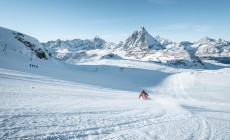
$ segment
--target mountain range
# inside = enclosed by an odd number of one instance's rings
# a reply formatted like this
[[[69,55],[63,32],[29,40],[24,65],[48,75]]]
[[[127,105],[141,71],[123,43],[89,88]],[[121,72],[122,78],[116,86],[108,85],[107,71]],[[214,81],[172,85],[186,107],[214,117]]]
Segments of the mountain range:
[[[92,39],[81,40],[81,39],[66,40],[64,41],[59,39],[55,41],[49,41],[45,43],[41,43],[36,39],[25,34],[14,31],[0,27],[0,44],[2,49],[6,48],[6,50],[13,50],[20,53],[25,55],[31,58],[33,57],[42,59],[46,60],[55,59],[67,63],[74,64],[90,62],[95,61],[99,61],[103,59],[131,59],[136,60],[156,62],[161,63],[172,66],[189,67],[205,67],[201,60],[207,59],[211,59],[218,60],[221,58],[225,58],[229,59],[230,55],[230,42],[222,39],[213,39],[206,37],[203,38],[198,41],[194,42],[183,41],[179,43],[176,43],[167,39],[165,39],[159,36],[154,37],[148,33],[148,32],[143,26],[138,30],[133,32],[124,42],[117,43],[108,42],[102,39],[97,36]]]

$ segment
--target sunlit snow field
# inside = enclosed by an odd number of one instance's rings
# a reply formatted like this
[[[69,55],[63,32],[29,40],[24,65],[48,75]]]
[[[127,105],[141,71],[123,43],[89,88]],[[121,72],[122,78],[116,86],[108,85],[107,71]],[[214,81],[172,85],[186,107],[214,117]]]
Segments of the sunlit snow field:
[[[29,67],[30,61],[25,57],[9,53],[5,54],[1,52],[0,59],[0,139],[226,139],[230,139],[230,68],[217,68],[209,70],[189,70],[172,68],[153,63],[128,60],[103,60],[95,64],[91,63],[73,66],[53,61],[34,60],[33,63],[40,67],[34,68]],[[151,100],[145,101],[137,99],[142,89],[149,93]],[[10,59],[15,57],[18,59]]]

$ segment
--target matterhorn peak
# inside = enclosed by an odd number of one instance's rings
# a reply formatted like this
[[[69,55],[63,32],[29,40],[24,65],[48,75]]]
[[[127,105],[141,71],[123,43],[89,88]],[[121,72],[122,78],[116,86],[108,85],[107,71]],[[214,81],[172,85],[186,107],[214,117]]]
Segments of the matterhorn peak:
[[[162,45],[154,38],[148,33],[144,27],[141,27],[138,31],[134,31],[132,35],[128,38],[126,40],[124,44],[124,49],[127,50],[131,50],[129,49],[134,50],[132,49],[137,50],[157,50],[166,48]]]
[[[142,27],[138,30],[138,34],[146,36],[147,34],[147,36],[151,36],[147,31],[145,28],[146,27]]]
[[[145,31],[146,30],[145,27],[141,27],[140,30]]]

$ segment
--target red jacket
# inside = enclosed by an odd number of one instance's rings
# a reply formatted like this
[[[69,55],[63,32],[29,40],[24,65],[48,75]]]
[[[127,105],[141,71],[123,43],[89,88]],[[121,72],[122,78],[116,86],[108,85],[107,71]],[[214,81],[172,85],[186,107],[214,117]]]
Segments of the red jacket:
[[[149,95],[144,91],[143,90],[139,96],[139,100],[141,96],[143,99],[143,100],[147,100]]]

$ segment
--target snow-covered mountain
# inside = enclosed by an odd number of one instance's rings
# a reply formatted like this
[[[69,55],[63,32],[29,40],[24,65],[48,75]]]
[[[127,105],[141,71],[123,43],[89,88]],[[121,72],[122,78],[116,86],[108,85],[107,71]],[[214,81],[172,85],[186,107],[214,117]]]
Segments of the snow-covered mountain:
[[[155,36],[155,38],[161,45],[166,46],[172,45],[176,44],[176,43],[168,39],[162,37],[158,35],[159,36]]]
[[[127,38],[122,47],[125,49],[123,50],[158,50],[165,49],[165,45],[164,47],[159,41],[158,43],[158,40],[154,38],[148,33],[144,27],[141,27],[138,31],[134,31],[131,36]]]
[[[47,43],[43,43],[43,46],[52,53],[52,56],[56,59],[67,62],[71,63],[75,63],[85,61],[89,61],[92,57],[98,60],[98,56],[100,52],[96,50],[104,50],[113,49],[116,45],[116,44],[108,42],[107,42],[97,36],[96,37],[90,40],[88,39],[84,40],[78,39],[62,41],[63,40],[49,41]],[[95,50],[95,54],[94,52]]]
[[[30,59],[34,59],[34,58],[38,59],[42,59],[46,60],[50,59],[51,55],[48,51],[44,49],[43,45],[40,44],[38,40],[25,34],[21,33],[11,30],[1,27],[0,28],[0,47],[5,53],[12,52],[16,52],[16,53],[28,56]]]
[[[203,66],[203,65],[199,59],[199,58],[193,56],[193,53],[190,52],[179,44],[177,44],[167,39],[163,38],[159,36],[153,37],[148,33],[144,27],[143,26],[139,31],[135,31],[122,45],[122,49],[126,51],[125,56],[126,58],[139,60],[146,61],[150,61],[159,62],[172,66],[192,67],[195,66]]]
[[[33,57],[43,59],[49,59],[53,58],[63,62],[73,64],[99,61],[103,59],[131,59],[145,61],[151,61],[158,62],[172,66],[181,66],[186,67],[201,66],[205,65],[198,59],[206,57],[225,57],[229,58],[230,54],[230,42],[220,39],[217,40],[206,37],[194,43],[186,41],[176,43],[167,39],[160,37],[161,36],[152,37],[143,26],[138,30],[133,32],[125,41],[118,44],[107,42],[97,36],[91,40],[89,39],[84,40],[78,39],[70,40],[62,41],[64,40],[49,41],[45,43],[40,44],[38,40],[34,38],[15,31],[9,30],[4,28],[0,28],[0,43],[2,50],[13,50],[20,53],[25,55],[32,59]]]
[[[157,36],[155,38],[150,35],[144,27],[141,27],[138,31],[134,31],[124,42],[120,42],[119,44],[111,43],[97,37],[93,39],[89,40],[84,40],[78,39],[62,41],[63,40],[50,41],[46,43],[43,43],[44,47],[51,52],[53,57],[58,60],[65,61],[63,62],[74,64],[79,63],[83,63],[93,61],[99,61],[102,59],[118,59],[116,58],[123,59],[121,58],[148,61],[152,61],[177,66],[179,65],[184,67],[198,66],[202,66],[201,61],[198,61],[197,57],[191,56],[195,53],[188,52],[188,50],[183,47],[181,47],[182,45],[177,44],[167,39]],[[109,57],[111,56],[117,56],[115,57]]]
[[[196,54],[199,57],[229,57],[230,55],[230,42],[226,41],[222,39],[213,39],[206,37],[202,38],[202,39],[198,41],[193,44],[193,47],[197,49]]]
[[[91,40],[88,39],[84,40],[79,39],[69,40],[63,41],[59,39],[55,41],[48,41],[47,43],[43,43],[43,47],[44,46],[47,48],[57,49],[60,48],[68,48],[66,49],[77,51],[82,50],[86,50],[101,49],[110,48],[113,44],[114,43],[110,43],[104,42],[106,41],[102,39],[97,36]]]
[[[193,51],[195,56],[200,57],[229,57],[230,55],[230,42],[222,39],[212,39],[208,37],[205,37],[195,42],[194,43],[186,41],[181,42],[180,45],[188,50]]]
[[[222,39],[213,39],[206,37],[205,37],[201,39],[200,40],[193,43],[192,42],[184,41],[180,43],[180,46],[187,50],[192,56],[203,60],[214,60],[222,63],[229,64],[230,64],[230,42]]]

